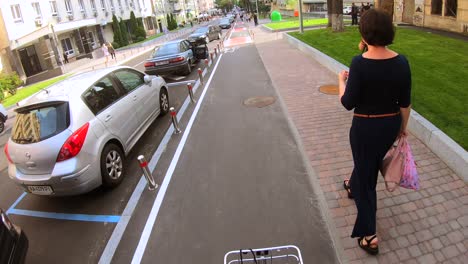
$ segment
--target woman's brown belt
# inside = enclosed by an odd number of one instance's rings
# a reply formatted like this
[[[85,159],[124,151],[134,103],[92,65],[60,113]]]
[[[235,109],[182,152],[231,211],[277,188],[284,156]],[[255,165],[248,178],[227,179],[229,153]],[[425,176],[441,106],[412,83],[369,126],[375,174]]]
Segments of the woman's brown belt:
[[[388,117],[395,116],[400,114],[400,112],[396,112],[398,113],[381,114],[377,115],[372,115],[360,114],[354,113],[354,116],[366,118],[377,118]]]

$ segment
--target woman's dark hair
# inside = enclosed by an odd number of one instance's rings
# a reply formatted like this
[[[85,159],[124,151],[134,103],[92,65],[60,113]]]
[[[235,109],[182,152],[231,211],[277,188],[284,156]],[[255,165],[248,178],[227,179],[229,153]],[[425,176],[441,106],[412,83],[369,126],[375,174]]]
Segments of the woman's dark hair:
[[[392,18],[388,14],[381,10],[375,9],[370,9],[365,11],[361,18],[359,26],[359,30],[362,37],[369,45],[378,46],[386,46],[392,44],[395,34],[395,29],[392,22]]]

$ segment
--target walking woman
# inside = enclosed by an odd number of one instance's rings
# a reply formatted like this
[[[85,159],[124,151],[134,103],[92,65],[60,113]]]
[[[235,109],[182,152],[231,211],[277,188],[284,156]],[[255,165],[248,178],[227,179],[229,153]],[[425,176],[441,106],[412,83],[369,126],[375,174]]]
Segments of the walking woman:
[[[354,109],[354,115],[350,132],[350,140],[354,164],[354,168],[349,180],[344,180],[344,187],[348,193],[348,198],[354,198],[357,209],[357,217],[351,237],[358,238],[358,243],[361,248],[370,254],[374,255],[378,253],[378,241],[376,233],[376,220],[377,200],[376,187],[379,168],[386,153],[397,138],[402,135],[406,135],[406,131],[410,110],[411,78],[410,68],[407,59],[386,47],[393,42],[395,31],[391,18],[381,10],[370,9],[363,14],[359,27],[361,38],[359,47],[364,53],[353,58],[349,72],[344,71],[339,74],[339,88],[341,104],[348,110]]]

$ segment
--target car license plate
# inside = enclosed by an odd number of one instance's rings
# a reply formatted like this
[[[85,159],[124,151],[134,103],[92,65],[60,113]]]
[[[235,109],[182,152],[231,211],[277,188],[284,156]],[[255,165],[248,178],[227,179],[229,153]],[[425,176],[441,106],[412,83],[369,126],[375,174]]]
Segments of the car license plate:
[[[47,195],[49,195],[53,193],[53,190],[51,186],[27,186],[28,191],[34,194]]]
[[[159,62],[155,62],[155,65],[165,65],[169,63],[168,61],[163,61]]]

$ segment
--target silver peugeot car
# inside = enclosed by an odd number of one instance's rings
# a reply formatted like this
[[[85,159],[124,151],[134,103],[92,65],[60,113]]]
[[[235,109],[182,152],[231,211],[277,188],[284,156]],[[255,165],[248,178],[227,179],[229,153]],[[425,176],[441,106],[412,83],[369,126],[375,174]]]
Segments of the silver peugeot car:
[[[161,77],[148,75],[129,67],[121,66],[92,71],[70,77],[38,93],[26,101],[22,107],[15,109],[17,113],[11,136],[5,147],[5,152],[9,165],[8,169],[9,177],[30,193],[41,195],[73,195],[87,192],[99,186],[114,187],[120,183],[125,174],[124,157],[132,148],[145,131],[159,115],[165,115],[169,110],[169,98],[165,81]]]

